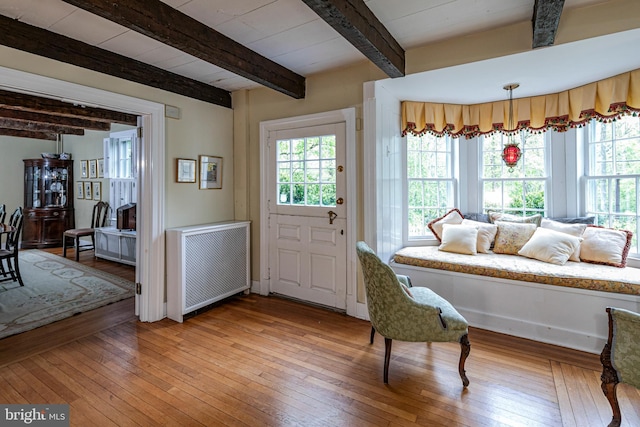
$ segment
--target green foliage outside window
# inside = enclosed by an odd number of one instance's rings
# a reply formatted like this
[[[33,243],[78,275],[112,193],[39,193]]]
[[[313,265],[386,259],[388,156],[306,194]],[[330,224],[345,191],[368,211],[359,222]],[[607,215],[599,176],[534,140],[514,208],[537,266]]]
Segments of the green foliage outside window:
[[[278,204],[283,205],[312,206],[323,206],[332,207],[336,205],[336,140],[335,135],[320,136],[294,139],[277,140],[277,152],[278,174],[277,178],[278,188]]]

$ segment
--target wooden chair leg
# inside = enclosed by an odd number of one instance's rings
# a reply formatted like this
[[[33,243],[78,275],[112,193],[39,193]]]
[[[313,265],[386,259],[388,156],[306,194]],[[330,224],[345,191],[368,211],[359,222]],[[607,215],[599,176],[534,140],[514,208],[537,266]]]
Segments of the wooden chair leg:
[[[468,356],[470,352],[470,344],[467,333],[460,338],[461,354],[459,362],[459,373],[463,383],[463,387],[467,387],[469,385],[469,381],[466,375],[465,367],[465,363]]]
[[[66,257],[67,249],[67,237],[63,235],[63,257],[67,258]]]
[[[617,386],[619,382],[617,373],[611,362],[611,347],[609,342],[605,344],[605,346],[600,357],[603,367],[603,371],[601,375],[601,388],[609,403],[612,409],[612,420],[608,426],[611,427],[619,427],[621,424],[621,412],[617,397]]]
[[[17,277],[18,283],[19,281],[20,286],[24,286],[23,280],[22,280],[19,268],[19,263],[17,255],[14,259],[14,267],[15,273]]]
[[[370,338],[370,344],[373,344],[374,342],[375,329],[372,325],[371,329]]]
[[[80,243],[80,239],[81,238],[77,237],[75,239],[75,261],[79,261],[79,255],[80,249],[79,251]]]
[[[386,384],[388,384],[388,374],[389,368],[390,358],[392,343],[392,339],[386,338],[385,336],[385,351],[384,370],[384,374],[383,376],[385,385]]]

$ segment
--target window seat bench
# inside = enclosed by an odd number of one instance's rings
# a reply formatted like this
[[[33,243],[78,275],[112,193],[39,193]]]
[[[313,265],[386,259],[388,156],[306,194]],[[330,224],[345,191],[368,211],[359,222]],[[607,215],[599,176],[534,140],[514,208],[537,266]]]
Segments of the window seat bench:
[[[410,276],[413,286],[427,286],[453,304],[467,319],[472,326],[599,354],[606,340],[608,328],[606,307],[611,306],[640,312],[640,269],[630,267],[622,268],[586,263],[568,262],[562,266],[543,262],[515,255],[489,254],[466,255],[439,251],[437,246],[405,247],[394,254],[390,264],[396,273]]]

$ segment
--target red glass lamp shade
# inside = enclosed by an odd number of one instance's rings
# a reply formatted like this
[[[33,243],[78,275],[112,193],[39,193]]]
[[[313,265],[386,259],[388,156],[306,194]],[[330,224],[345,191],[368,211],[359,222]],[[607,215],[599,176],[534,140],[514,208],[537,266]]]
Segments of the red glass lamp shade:
[[[502,155],[503,160],[508,167],[512,168],[516,165],[520,158],[522,153],[520,149],[517,144],[509,144],[504,147]]]

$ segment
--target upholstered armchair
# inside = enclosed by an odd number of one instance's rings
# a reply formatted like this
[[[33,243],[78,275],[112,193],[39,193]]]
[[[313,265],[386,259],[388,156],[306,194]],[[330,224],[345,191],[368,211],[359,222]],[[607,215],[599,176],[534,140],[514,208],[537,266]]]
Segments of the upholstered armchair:
[[[612,408],[613,416],[608,427],[616,427],[621,425],[621,413],[616,392],[618,383],[625,383],[640,389],[640,314],[623,309],[610,307],[606,309],[609,319],[609,330],[608,339],[601,354],[601,359],[603,370],[601,377],[602,383],[601,387]]]
[[[426,287],[411,287],[409,277],[395,274],[389,266],[381,261],[371,248],[364,242],[358,242],[356,247],[363,273],[369,315],[372,326],[370,340],[372,344],[376,331],[385,338],[384,384],[388,382],[388,374],[392,340],[412,342],[459,342],[461,346],[461,353],[458,369],[465,388],[469,383],[464,367],[470,348],[468,337],[468,323],[455,309],[450,303]]]

